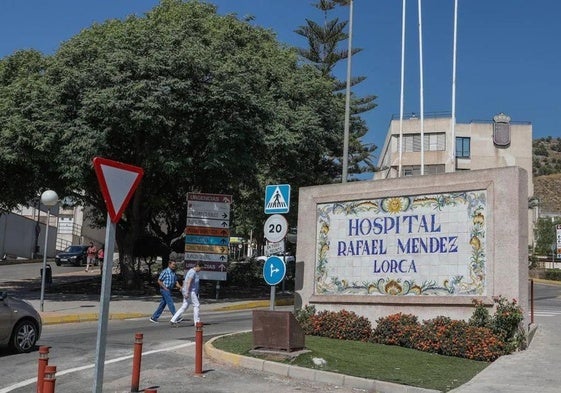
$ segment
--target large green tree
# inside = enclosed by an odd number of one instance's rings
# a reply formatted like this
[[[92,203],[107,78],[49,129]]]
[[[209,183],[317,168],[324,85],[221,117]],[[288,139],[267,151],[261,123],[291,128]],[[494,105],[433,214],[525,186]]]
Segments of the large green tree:
[[[330,182],[338,168],[330,156],[340,153],[342,137],[335,121],[343,112],[344,102],[332,93],[332,82],[313,67],[299,65],[297,51],[279,44],[272,32],[252,26],[234,16],[218,16],[214,6],[197,1],[164,0],[145,16],[109,21],[84,30],[64,44],[52,58],[46,72],[50,117],[41,119],[48,133],[55,133],[59,149],[56,154],[66,195],[71,195],[76,202],[90,206],[100,225],[105,222],[105,208],[92,167],[92,157],[100,156],[140,166],[146,173],[116,230],[123,274],[136,273],[130,256],[134,255],[135,244],[147,234],[154,235],[166,242],[181,232],[185,224],[187,191],[234,194],[234,214],[232,224],[239,233],[249,233],[250,228],[260,228],[264,219],[262,211],[264,185],[279,182],[290,182],[296,192],[299,186]]]
[[[349,6],[349,0],[319,0],[311,4],[321,12],[323,17],[321,23],[307,18],[305,24],[294,31],[306,39],[308,47],[299,49],[300,55],[321,72],[325,77],[332,78],[334,94],[342,98],[344,94],[342,90],[346,88],[346,81],[338,79],[334,74],[334,69],[339,62],[347,60],[349,52],[344,45],[349,36],[348,30],[348,21],[340,21],[339,18],[329,19],[330,12],[339,6]],[[367,145],[361,142],[361,138],[366,135],[368,129],[360,114],[376,108],[375,95],[360,97],[351,92],[351,110],[349,144],[349,174],[356,174],[373,171],[375,167],[372,155],[376,148],[373,144]],[[350,85],[355,86],[365,80],[364,76],[351,77]],[[350,57],[362,51],[362,48],[351,48]],[[344,118],[339,118],[339,125],[342,133]],[[340,161],[342,156],[337,156],[333,159]]]
[[[16,52],[0,61],[0,174],[0,213],[10,211],[19,205],[34,204],[38,202],[41,191],[51,187],[55,184],[60,184],[56,163],[52,160],[58,150],[58,141],[54,132],[46,125],[53,114],[50,108],[50,88],[46,85],[44,75],[48,60],[37,51],[29,50]]]
[[[536,242],[534,253],[537,255],[548,256],[552,256],[552,247],[556,247],[557,243],[556,232],[556,226],[561,223],[561,219],[557,218],[553,220],[549,218],[541,218],[537,220],[537,224],[534,230],[535,234]]]

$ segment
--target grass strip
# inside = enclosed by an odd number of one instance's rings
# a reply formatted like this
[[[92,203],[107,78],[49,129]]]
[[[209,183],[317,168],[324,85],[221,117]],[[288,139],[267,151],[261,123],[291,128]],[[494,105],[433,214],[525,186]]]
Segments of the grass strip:
[[[294,359],[289,360],[267,359],[303,367],[318,369],[354,376],[443,391],[447,392],[467,382],[490,364],[486,362],[439,355],[400,347],[325,338],[314,336],[305,336],[306,349],[312,352],[303,354]],[[214,341],[214,346],[224,351],[247,356],[258,357],[249,353],[252,348],[252,332],[247,332],[223,337]],[[314,364],[312,358],[320,358],[326,361],[325,366],[319,367]]]

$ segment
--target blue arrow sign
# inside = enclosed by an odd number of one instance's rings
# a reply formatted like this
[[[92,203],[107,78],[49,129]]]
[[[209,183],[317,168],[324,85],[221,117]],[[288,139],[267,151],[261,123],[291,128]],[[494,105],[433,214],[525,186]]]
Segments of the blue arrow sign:
[[[276,256],[271,256],[265,261],[263,268],[263,276],[267,284],[272,286],[277,284],[281,282],[284,278],[286,273],[286,267],[284,261],[280,258]]]
[[[220,245],[229,245],[229,238],[225,237],[207,236],[189,235],[185,235],[185,243],[190,244],[197,244]]]

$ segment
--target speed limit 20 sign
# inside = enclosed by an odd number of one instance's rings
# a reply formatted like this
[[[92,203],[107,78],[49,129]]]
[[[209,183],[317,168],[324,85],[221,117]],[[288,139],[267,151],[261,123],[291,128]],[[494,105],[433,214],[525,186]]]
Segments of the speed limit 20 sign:
[[[270,242],[278,242],[284,239],[287,233],[288,227],[287,221],[284,216],[278,214],[274,214],[269,217],[266,221],[264,227],[264,234],[266,239]]]

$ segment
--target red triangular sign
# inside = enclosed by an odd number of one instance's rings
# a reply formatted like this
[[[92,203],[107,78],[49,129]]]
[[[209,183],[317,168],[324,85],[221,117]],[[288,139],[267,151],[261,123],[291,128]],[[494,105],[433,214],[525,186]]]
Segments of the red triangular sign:
[[[142,178],[144,172],[142,168],[119,162],[99,157],[95,157],[93,160],[94,167],[108,211],[112,222],[118,222]]]

